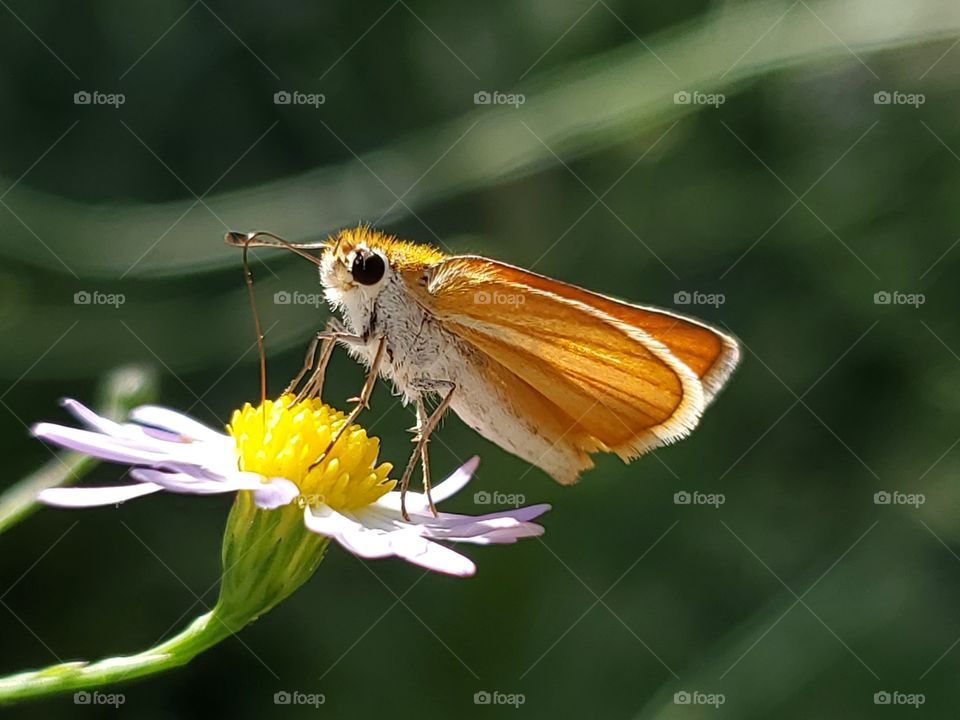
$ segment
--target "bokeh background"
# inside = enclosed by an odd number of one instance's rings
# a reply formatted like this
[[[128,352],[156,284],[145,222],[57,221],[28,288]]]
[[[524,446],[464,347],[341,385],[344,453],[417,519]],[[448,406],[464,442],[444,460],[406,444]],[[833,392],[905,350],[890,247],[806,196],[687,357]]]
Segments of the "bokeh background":
[[[5,488],[63,468],[26,430],[33,421],[66,419],[55,402],[61,395],[112,405],[147,396],[216,425],[258,392],[254,335],[238,254],[221,243],[224,230],[267,229],[303,241],[361,221],[454,252],[478,252],[619,297],[686,311],[728,328],[744,342],[743,365],[693,437],[626,466],[607,457],[575,487],[562,488],[449,417],[431,448],[438,474],[477,452],[484,459],[473,488],[553,503],[544,538],[509,548],[467,548],[480,570],[470,581],[427,575],[399,561],[362,562],[334,548],[312,581],[273,612],[181,671],[129,684],[121,709],[77,706],[68,695],[3,711],[6,717],[486,716],[644,718],[874,717],[881,712],[943,718],[960,703],[960,329],[960,202],[960,48],[960,8],[939,0],[642,3],[613,0],[446,3],[433,0],[262,3],[189,2],[52,4],[0,2],[0,412]],[[0,536],[0,672],[139,651],[179,628],[216,599],[220,538],[230,499],[163,496],[102,510],[38,512]],[[270,390],[278,391],[299,367],[306,341],[326,319],[312,266],[282,252],[258,251],[252,266],[267,342]],[[397,465],[407,456],[412,413],[381,386],[364,420]],[[328,379],[329,399],[342,403],[360,387],[362,370],[338,354]],[[325,694],[322,708],[275,706],[279,690]],[[474,704],[480,691],[523,695],[521,708]],[[718,496],[719,506],[675,502],[682,491]],[[83,482],[116,481],[123,469],[100,465]],[[468,491],[448,507],[479,511]]]

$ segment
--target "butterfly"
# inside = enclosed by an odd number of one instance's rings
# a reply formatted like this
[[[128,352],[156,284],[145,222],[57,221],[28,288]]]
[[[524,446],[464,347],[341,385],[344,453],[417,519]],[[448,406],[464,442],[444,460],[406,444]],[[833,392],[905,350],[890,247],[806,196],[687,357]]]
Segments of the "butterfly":
[[[342,230],[319,244],[289,244],[268,233],[228,234],[230,244],[282,245],[304,254],[304,248],[320,248],[316,262],[327,302],[340,317],[316,337],[331,343],[338,343],[370,369],[359,402],[365,406],[378,375],[390,381],[406,403],[416,408],[416,446],[399,483],[405,491],[418,460],[422,463],[426,491],[431,487],[426,442],[448,408],[484,437],[545,471],[559,483],[570,484],[593,465],[590,454],[610,452],[627,461],[688,435],[734,371],[740,356],[738,342],[730,335],[700,321],[663,309],[626,303],[480,255],[448,255],[431,246],[408,242],[363,226]],[[438,400],[429,412],[427,399]]]

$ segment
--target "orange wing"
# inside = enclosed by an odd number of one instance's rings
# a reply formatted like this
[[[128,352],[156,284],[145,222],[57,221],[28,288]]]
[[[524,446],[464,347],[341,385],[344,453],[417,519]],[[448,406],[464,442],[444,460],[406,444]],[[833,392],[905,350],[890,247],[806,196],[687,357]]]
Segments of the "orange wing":
[[[739,360],[739,346],[735,339],[697,320],[658,308],[633,305],[503,263],[495,262],[476,256],[461,256],[458,260],[495,266],[497,275],[503,282],[535,288],[594,308],[632,327],[639,328],[661,343],[700,378],[708,404],[728,380]]]
[[[558,418],[539,417],[545,407],[556,407],[566,428],[562,439],[581,451],[610,450],[629,460],[654,447],[685,436],[695,427],[706,404],[729,374],[736,361],[736,344],[732,339],[698,323],[657,310],[632,306],[485,258],[465,256],[446,258],[430,268],[426,283],[411,275],[408,284],[417,301],[450,331],[494,361],[496,374],[512,373],[530,387],[541,402],[533,403],[528,394],[512,393],[511,399],[520,415],[544,427],[555,425]]]

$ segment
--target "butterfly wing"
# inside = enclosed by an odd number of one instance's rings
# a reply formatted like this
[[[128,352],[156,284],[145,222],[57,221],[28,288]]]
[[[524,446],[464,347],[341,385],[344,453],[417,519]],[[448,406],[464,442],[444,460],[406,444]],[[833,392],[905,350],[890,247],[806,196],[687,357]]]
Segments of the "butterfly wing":
[[[538,289],[598,310],[623,323],[641,330],[664,345],[678,359],[694,372],[701,381],[707,403],[713,399],[729,378],[739,361],[739,345],[735,339],[700,321],[659,308],[634,305],[598,294],[584,289],[509,265],[474,256],[464,256],[467,265],[490,263],[495,266],[497,276],[504,282]]]
[[[518,414],[546,427],[557,422],[557,418],[542,417],[548,407],[565,427],[560,438],[580,451],[608,450],[628,460],[650,449],[687,435],[695,426],[714,389],[704,380],[719,377],[717,368],[732,369],[731,339],[692,321],[622,303],[485,258],[463,256],[446,258],[430,268],[426,277],[407,283],[415,299],[449,331],[482,353],[490,361],[488,369],[501,385],[516,388],[518,380],[526,391],[509,393]]]

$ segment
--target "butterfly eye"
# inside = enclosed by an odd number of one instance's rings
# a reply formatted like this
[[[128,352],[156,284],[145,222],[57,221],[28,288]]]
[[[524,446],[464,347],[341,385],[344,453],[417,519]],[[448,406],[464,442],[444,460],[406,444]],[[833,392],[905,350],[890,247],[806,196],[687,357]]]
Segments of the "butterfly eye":
[[[359,283],[365,285],[373,285],[380,281],[384,276],[386,267],[384,259],[378,254],[371,252],[358,252],[355,257],[351,270],[351,274],[354,280]]]

